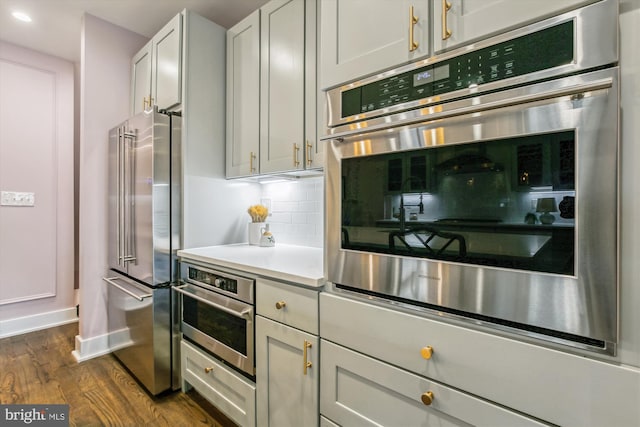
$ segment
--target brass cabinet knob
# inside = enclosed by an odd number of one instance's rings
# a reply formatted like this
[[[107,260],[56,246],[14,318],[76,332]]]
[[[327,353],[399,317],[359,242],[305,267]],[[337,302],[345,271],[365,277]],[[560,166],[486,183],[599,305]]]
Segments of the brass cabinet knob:
[[[433,353],[433,348],[430,346],[426,346],[421,349],[421,356],[425,359],[429,360],[432,357]]]
[[[422,403],[427,406],[431,405],[434,399],[434,395],[433,392],[429,391],[426,392],[421,395],[421,397]]]
[[[208,374],[209,373],[215,369],[212,367],[205,367],[204,370],[204,372]]]
[[[286,306],[286,302],[284,301],[277,301],[275,305],[276,309],[280,310]]]

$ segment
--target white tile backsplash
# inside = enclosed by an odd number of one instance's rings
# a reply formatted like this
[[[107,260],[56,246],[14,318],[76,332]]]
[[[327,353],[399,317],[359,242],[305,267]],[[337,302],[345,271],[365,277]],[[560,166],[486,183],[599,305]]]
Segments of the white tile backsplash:
[[[324,231],[323,221],[324,215],[324,184],[323,177],[314,177],[312,178],[303,178],[299,180],[266,184],[262,185],[261,198],[271,200],[271,210],[267,221],[270,225],[270,229],[276,239],[276,243],[280,243],[318,247],[322,247]]]

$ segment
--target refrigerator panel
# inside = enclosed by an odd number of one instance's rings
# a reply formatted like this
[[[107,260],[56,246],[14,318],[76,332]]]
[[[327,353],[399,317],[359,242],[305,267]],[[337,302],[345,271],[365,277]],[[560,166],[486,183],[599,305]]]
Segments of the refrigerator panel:
[[[128,263],[128,275],[151,286],[167,285],[170,281],[171,234],[170,207],[171,188],[170,183],[171,142],[170,117],[156,112],[138,114],[128,121],[128,133],[136,135],[131,139],[130,158],[125,168],[129,171],[130,187],[124,204],[130,209],[125,223],[128,224],[125,240],[128,245],[127,255],[131,256],[132,261]]]
[[[154,395],[171,388],[171,357],[170,307],[169,302],[170,288],[147,288],[123,276],[115,274],[107,279],[109,304],[108,309],[109,345],[115,355],[140,382]]]

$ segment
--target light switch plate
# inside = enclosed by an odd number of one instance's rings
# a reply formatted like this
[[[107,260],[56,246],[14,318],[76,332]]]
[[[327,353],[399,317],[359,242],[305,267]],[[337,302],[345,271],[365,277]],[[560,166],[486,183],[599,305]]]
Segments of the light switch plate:
[[[35,206],[35,193],[31,192],[22,192],[6,191],[2,191],[0,194],[0,206]]]

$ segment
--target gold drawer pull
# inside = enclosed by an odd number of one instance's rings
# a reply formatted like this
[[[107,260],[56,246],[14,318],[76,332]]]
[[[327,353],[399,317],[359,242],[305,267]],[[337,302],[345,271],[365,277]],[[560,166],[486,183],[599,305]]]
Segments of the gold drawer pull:
[[[430,346],[425,346],[427,347],[423,347],[420,352],[422,357],[427,360],[431,359],[431,358],[433,354],[433,348]]]
[[[434,392],[428,391],[421,395],[421,400],[424,405],[427,406],[431,405],[435,397],[433,393]]]
[[[205,373],[207,374],[213,371],[215,369],[212,367],[205,367],[204,370]]]
[[[286,302],[284,301],[277,301],[275,305],[276,309],[280,310],[286,306]]]
[[[303,349],[303,375],[307,375],[307,370],[312,367],[312,362],[310,362],[309,363],[307,353],[308,355],[307,349],[312,347],[312,343],[306,340],[304,340]]]

